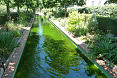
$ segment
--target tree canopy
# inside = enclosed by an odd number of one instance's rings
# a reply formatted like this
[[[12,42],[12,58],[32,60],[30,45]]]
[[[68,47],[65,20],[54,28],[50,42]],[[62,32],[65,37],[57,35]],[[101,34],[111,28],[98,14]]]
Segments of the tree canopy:
[[[107,0],[105,3],[105,4],[116,3],[117,3],[117,0]]]

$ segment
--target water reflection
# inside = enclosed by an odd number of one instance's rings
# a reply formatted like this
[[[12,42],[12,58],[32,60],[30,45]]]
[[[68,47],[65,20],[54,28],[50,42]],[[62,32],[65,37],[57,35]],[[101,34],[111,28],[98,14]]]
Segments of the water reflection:
[[[94,68],[95,66],[86,59],[88,58],[85,58],[77,48],[77,47],[70,42],[68,38],[67,38],[57,30],[54,26],[50,25],[50,23],[45,19],[44,18],[45,23],[43,25],[43,18],[36,18],[35,20],[37,24],[34,24],[34,27],[32,28],[29,36],[25,47],[24,50],[22,57],[18,66],[17,73],[16,71],[15,78],[81,78],[79,77],[84,78],[106,78],[98,69]]]

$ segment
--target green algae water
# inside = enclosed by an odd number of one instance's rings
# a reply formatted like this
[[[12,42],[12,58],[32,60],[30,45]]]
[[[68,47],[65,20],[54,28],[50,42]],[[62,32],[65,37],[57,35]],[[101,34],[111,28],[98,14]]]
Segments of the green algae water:
[[[36,18],[35,19],[27,41],[21,58],[17,69],[15,74],[14,78],[107,78],[103,73],[85,57],[70,40],[65,36],[54,26],[45,18],[42,16],[36,16]]]

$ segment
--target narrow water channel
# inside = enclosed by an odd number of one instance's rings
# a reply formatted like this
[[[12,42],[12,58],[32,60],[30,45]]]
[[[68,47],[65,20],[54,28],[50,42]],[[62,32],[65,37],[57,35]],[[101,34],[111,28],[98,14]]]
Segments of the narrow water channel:
[[[82,54],[81,53],[74,44],[57,29],[46,19],[42,17],[44,16],[39,16],[37,15],[35,19],[27,41],[21,58],[16,72],[15,74],[15,78],[106,78],[106,76],[94,65]]]

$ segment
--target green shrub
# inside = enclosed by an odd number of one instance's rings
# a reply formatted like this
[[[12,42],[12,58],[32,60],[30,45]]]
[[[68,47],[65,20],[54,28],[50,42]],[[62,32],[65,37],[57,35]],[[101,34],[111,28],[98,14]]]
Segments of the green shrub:
[[[68,8],[67,11],[68,13],[72,13],[74,11],[78,11],[78,7],[70,7],[72,8]]]
[[[88,13],[88,10],[85,8],[79,8],[78,11],[80,13]]]
[[[65,15],[65,11],[59,11],[59,12],[55,14],[55,18],[64,17]],[[68,13],[66,13],[66,17],[68,17]]]
[[[113,17],[117,17],[117,5],[104,5],[100,6],[92,6],[94,7],[90,6],[85,9],[87,9],[89,14],[91,14],[95,13],[96,15],[109,16]]]
[[[107,30],[110,30],[112,34],[116,35],[117,37],[117,18],[109,17],[97,16],[98,25],[98,29],[103,30],[103,32],[107,32]]]
[[[87,28],[88,26],[88,31],[90,32],[95,31],[98,27],[98,23],[96,17],[96,15],[94,14],[90,16],[92,17],[89,18],[88,24]]]
[[[116,56],[117,52],[117,49],[115,44],[113,44],[112,40],[108,37],[105,35],[98,35],[97,40],[96,38],[97,42],[96,42],[91,46],[88,47],[89,52],[88,53],[88,54],[90,58],[95,58],[93,59],[98,58],[102,58],[103,57],[107,60],[109,60],[109,63],[116,63],[117,61],[117,54]]]
[[[17,28],[15,23],[12,21],[8,21],[10,22],[6,22],[6,24],[9,30],[15,30]]]
[[[78,37],[84,35],[86,36],[88,32],[87,28],[85,26],[81,25],[82,26],[78,26],[74,29],[73,34],[73,35]]]
[[[11,32],[13,36],[14,37],[18,37],[22,35],[22,33],[17,29],[13,31],[11,31]]]
[[[0,24],[5,24],[5,23],[7,20],[7,14],[5,13],[6,14],[1,14],[0,17]],[[17,13],[16,12],[14,13],[10,13],[11,20],[12,18],[15,22],[17,20],[16,16],[17,18]]]
[[[66,29],[69,31],[74,32],[72,33],[76,36],[86,35],[88,33],[87,29],[87,25],[88,21],[87,23],[89,16],[89,15],[84,14],[80,14],[76,11],[75,11],[71,13],[70,12],[68,19],[68,26],[66,26]]]
[[[6,14],[6,11],[7,9],[5,5],[0,4],[0,14]]]

